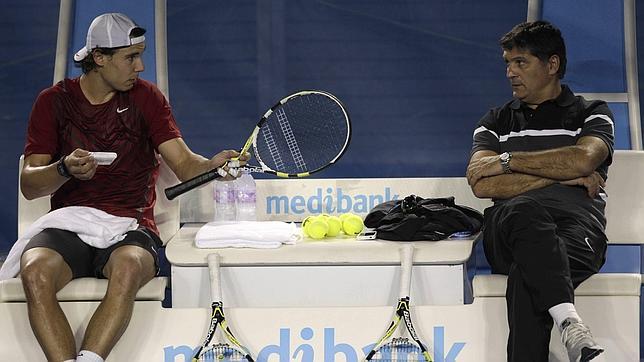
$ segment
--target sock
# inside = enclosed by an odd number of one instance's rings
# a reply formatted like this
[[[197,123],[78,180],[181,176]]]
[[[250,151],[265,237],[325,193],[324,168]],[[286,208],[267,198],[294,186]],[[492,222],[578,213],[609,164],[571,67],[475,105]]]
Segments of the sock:
[[[102,357],[95,353],[87,350],[81,350],[78,355],[76,361],[77,362],[104,362],[104,360]]]
[[[556,326],[561,330],[561,323],[568,318],[572,318],[581,321],[581,319],[577,313],[575,306],[571,303],[561,303],[548,309],[549,314],[551,315],[554,321]]]

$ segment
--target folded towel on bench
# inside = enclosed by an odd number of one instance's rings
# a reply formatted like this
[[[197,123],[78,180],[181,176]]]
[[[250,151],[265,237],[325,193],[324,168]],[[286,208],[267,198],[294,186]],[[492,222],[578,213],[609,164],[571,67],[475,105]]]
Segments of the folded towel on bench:
[[[284,244],[293,244],[302,237],[294,223],[288,223],[276,221],[241,221],[239,222],[211,222],[206,224],[200,228],[195,237],[195,245],[199,248],[224,248],[228,247],[245,248],[277,248]]]

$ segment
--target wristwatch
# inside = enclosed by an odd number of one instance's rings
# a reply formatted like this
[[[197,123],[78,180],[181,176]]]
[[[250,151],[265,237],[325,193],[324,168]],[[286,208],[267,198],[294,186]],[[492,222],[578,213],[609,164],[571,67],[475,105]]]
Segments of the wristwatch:
[[[66,178],[71,178],[71,175],[68,170],[64,162],[66,156],[63,156],[58,162],[56,167],[57,169],[58,174]]]
[[[512,154],[509,152],[503,152],[499,157],[502,168],[504,173],[507,174],[513,173],[510,167],[510,161],[512,158]]]

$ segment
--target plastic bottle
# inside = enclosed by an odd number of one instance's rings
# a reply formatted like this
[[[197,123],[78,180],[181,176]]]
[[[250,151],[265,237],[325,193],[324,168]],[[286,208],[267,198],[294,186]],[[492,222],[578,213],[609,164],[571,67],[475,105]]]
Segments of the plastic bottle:
[[[239,178],[235,180],[236,215],[236,221],[257,221],[256,212],[256,185],[255,181],[250,173],[244,172]]]
[[[215,210],[214,221],[234,221],[236,218],[236,214],[234,186],[234,181],[214,181],[214,198]]]

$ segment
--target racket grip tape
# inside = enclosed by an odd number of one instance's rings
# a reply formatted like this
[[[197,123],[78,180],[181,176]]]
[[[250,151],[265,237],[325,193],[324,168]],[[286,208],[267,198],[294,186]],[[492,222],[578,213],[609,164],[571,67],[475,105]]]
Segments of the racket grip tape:
[[[186,181],[171,187],[165,189],[164,192],[168,200],[172,200],[178,196],[215,179],[221,176],[217,169],[214,169],[194,177]]]
[[[217,253],[212,253],[207,255],[208,268],[210,276],[211,297],[211,301],[216,302],[221,301],[220,261],[220,255]]]
[[[410,297],[411,277],[411,273],[413,265],[413,254],[414,250],[412,245],[410,244],[402,247],[400,251],[401,253],[401,264],[400,297]]]

